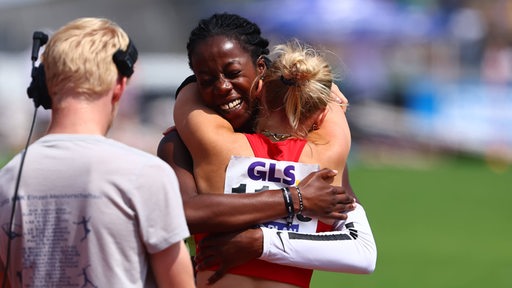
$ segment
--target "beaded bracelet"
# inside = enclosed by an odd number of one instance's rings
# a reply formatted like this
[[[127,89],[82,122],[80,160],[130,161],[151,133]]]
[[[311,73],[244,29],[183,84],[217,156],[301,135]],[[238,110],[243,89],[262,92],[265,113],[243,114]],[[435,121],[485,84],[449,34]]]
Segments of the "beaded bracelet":
[[[299,210],[297,214],[298,215],[302,215],[303,209],[304,208],[303,204],[303,200],[301,191],[299,187],[298,186],[294,187],[296,188],[298,196],[299,202]]]
[[[283,187],[285,188],[281,188],[282,192],[283,192],[283,196],[285,204],[286,211],[288,212],[288,216],[286,218],[287,225],[290,226],[292,225],[294,216],[294,210],[293,199],[292,199],[290,191],[288,187]]]

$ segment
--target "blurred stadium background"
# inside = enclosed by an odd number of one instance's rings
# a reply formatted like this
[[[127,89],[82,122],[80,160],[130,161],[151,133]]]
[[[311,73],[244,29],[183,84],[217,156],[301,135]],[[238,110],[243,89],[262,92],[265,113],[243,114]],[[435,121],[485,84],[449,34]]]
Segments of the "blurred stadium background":
[[[507,205],[512,199],[512,0],[279,0],[209,0],[109,0],[0,0],[0,164],[24,146],[34,107],[24,92],[30,81],[30,53],[33,30],[49,33],[76,17],[97,16],[110,18],[125,28],[139,48],[140,56],[136,72],[110,136],[154,154],[162,131],[172,123],[173,91],[190,72],[187,62],[185,46],[189,32],[200,19],[216,12],[238,13],[258,23],[273,45],[295,37],[333,51],[332,62],[341,76],[338,84],[351,103],[348,115],[353,135],[353,144],[349,163],[353,186],[364,203],[374,228],[379,248],[379,261],[376,272],[369,277],[316,272],[313,287],[512,287],[512,231],[508,220],[512,219],[512,211]],[[39,108],[35,139],[45,131],[50,113]]]

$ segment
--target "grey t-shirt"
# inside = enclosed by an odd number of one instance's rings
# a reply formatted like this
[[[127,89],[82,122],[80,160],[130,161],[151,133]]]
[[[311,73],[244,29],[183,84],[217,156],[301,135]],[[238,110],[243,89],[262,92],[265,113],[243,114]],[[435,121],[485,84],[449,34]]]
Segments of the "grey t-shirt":
[[[9,218],[12,206],[11,199],[13,195],[20,162],[20,153],[0,171],[0,225],[2,229],[0,236],[0,262],[5,265],[6,257],[6,244],[9,236],[12,241],[9,276],[14,287],[22,286],[39,287],[146,287],[153,286],[149,271],[148,254],[158,252],[189,236],[184,214],[178,182],[174,172],[167,164],[154,156],[102,136],[86,135],[51,134],[40,139],[28,148],[19,190],[19,197],[13,229],[9,229]]]

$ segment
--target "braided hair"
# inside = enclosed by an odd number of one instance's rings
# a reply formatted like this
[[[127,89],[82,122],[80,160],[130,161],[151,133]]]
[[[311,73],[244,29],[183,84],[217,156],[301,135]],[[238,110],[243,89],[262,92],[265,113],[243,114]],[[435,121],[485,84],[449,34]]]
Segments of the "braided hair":
[[[255,63],[260,56],[263,56],[268,65],[268,59],[265,55],[269,55],[269,41],[261,36],[261,31],[258,25],[239,15],[226,13],[216,13],[209,17],[199,21],[198,26],[191,31],[187,45],[187,50],[189,62],[189,66],[192,67],[191,59],[196,48],[202,41],[215,36],[224,36],[229,39],[237,41],[243,49],[250,53],[252,59]]]

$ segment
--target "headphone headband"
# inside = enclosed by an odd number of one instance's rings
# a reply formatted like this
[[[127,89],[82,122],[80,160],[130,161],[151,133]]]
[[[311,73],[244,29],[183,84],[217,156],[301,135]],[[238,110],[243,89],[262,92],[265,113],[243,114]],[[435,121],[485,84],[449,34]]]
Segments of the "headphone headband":
[[[37,60],[40,47],[46,44],[48,36],[42,32],[36,31],[33,36],[32,65],[33,65],[31,75],[32,80],[27,90],[28,97],[32,99],[36,108],[42,105],[44,109],[51,109],[51,99],[48,93],[48,89],[47,89],[44,69],[44,65],[35,66],[35,61]],[[119,49],[113,54],[113,60],[119,73],[126,77],[130,77],[134,72],[134,65],[138,57],[138,51],[130,38],[126,51]]]

